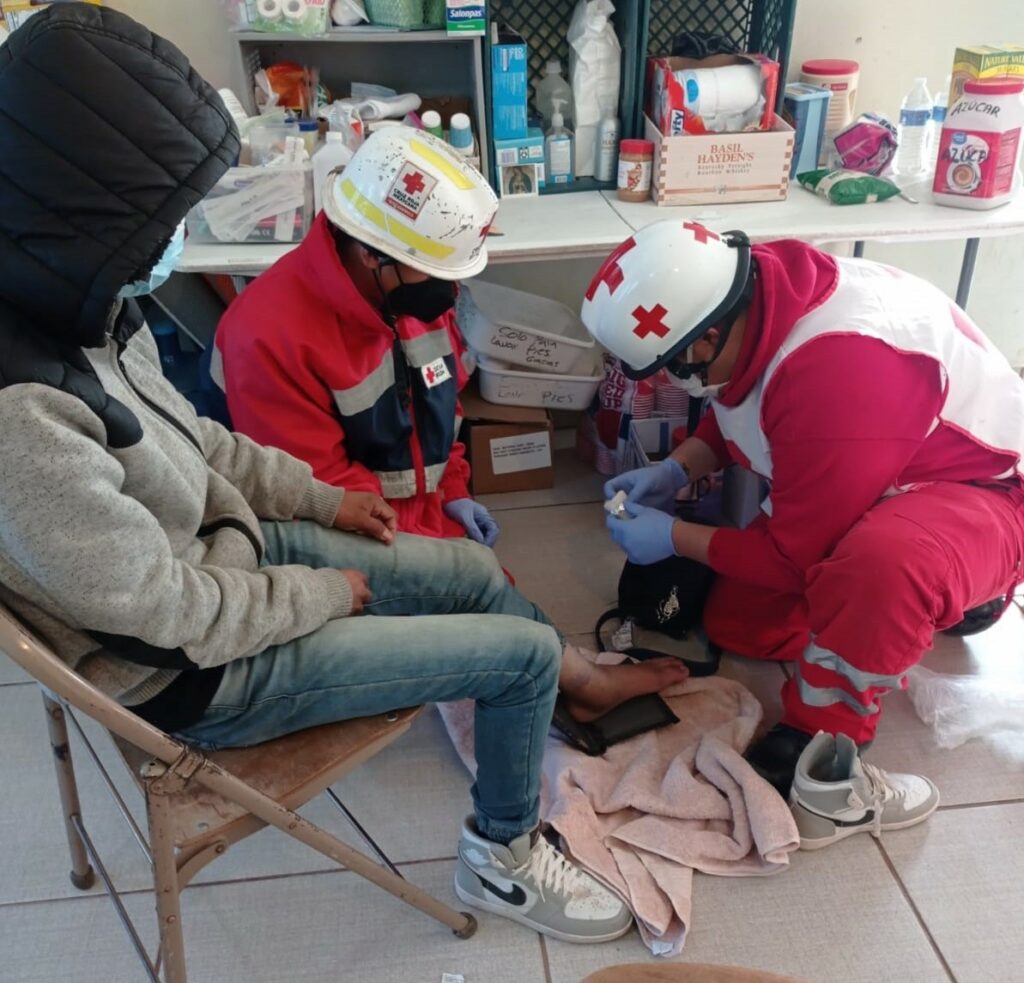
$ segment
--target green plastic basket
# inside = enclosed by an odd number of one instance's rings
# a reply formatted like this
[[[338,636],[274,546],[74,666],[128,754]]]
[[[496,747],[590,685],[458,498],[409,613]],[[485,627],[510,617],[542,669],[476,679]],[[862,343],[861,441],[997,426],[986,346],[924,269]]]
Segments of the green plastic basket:
[[[366,0],[365,5],[370,22],[377,25],[404,28],[416,28],[424,26],[424,0]]]
[[[427,26],[436,27],[444,27],[446,24],[446,5],[445,0],[425,0],[424,9],[424,22]]]

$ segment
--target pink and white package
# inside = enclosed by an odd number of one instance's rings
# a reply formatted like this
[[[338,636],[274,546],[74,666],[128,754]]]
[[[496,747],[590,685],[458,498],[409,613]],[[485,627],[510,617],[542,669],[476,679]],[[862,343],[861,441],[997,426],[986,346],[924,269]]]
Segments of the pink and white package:
[[[853,170],[878,176],[883,173],[896,153],[897,143],[897,129],[891,122],[878,114],[864,113],[848,126],[839,131],[833,138],[834,149],[832,165],[833,169]]]

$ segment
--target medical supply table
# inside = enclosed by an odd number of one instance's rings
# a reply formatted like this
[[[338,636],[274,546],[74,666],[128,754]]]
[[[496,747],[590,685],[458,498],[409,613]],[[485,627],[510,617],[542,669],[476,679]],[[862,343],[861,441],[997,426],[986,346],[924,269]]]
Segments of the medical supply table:
[[[933,205],[926,185],[908,187],[907,192],[920,201],[917,205],[899,198],[871,205],[835,206],[793,184],[787,201],[775,202],[667,207],[657,207],[653,202],[627,203],[619,201],[614,192],[588,192],[503,200],[495,226],[502,233],[487,239],[492,264],[603,257],[632,233],[656,221],[675,218],[701,222],[715,229],[742,229],[754,242],[790,237],[821,245],[853,241],[858,255],[866,242],[966,241],[956,301],[966,307],[980,238],[1024,233],[1024,194],[1008,205],[989,211],[974,211]],[[256,276],[293,248],[295,244],[248,244],[196,245],[189,243],[177,266],[178,272],[225,274],[240,277]]]

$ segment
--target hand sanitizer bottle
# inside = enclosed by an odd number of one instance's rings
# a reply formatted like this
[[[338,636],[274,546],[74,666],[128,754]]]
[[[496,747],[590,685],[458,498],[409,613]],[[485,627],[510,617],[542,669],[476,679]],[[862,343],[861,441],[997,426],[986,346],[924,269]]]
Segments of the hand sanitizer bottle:
[[[575,155],[574,138],[572,132],[565,127],[562,107],[565,103],[565,99],[555,98],[553,102],[552,124],[545,141],[545,181],[550,184],[569,184],[574,181],[575,169]]]

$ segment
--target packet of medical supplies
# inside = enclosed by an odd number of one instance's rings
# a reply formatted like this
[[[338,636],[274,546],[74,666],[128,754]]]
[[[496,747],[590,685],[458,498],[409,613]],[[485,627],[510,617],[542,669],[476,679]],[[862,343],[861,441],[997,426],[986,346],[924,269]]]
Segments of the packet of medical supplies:
[[[260,32],[306,36],[315,36],[327,33],[331,25],[329,0],[246,0],[246,13],[249,29]]]
[[[823,196],[834,204],[841,205],[861,204],[882,201],[901,194],[901,189],[893,182],[885,178],[850,170],[840,170],[830,171],[827,167],[799,174],[797,178],[800,184],[808,190]]]
[[[45,0],[0,0],[0,10],[2,14],[1,20],[6,21],[6,27],[7,31],[13,31],[20,27],[33,15],[57,3],[68,2],[68,0],[52,0],[52,2],[45,2]],[[94,5],[102,5],[102,0],[83,0]]]

